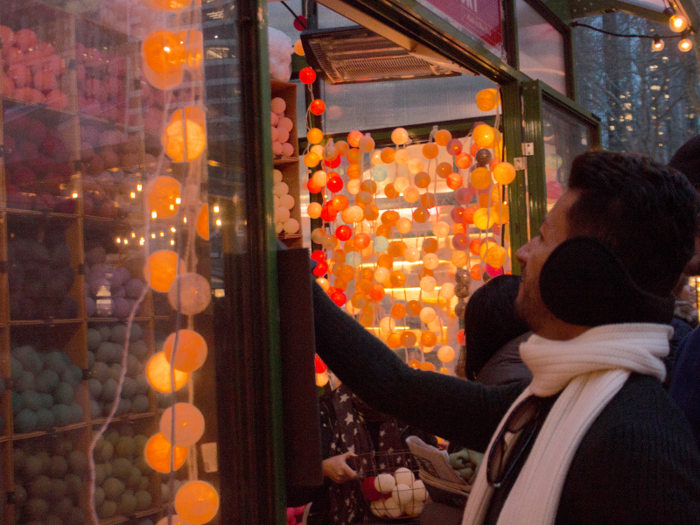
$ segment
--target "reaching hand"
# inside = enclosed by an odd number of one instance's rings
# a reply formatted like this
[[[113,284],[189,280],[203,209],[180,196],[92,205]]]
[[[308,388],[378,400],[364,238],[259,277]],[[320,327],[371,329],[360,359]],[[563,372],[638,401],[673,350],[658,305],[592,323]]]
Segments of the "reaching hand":
[[[348,451],[348,452],[323,460],[323,470],[324,476],[337,483],[343,483],[353,479],[357,478],[357,474],[347,463],[347,457],[356,457],[356,455]]]

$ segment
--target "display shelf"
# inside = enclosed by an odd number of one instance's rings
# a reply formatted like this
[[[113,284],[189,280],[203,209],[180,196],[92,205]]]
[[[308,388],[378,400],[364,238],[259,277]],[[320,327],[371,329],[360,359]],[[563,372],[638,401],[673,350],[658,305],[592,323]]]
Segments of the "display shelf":
[[[274,166],[277,167],[291,165],[298,164],[300,159],[296,157],[275,157],[273,160]]]
[[[13,433],[12,440],[15,441],[27,440],[44,436],[54,436],[58,434],[72,432],[76,430],[83,429],[88,426],[88,422],[81,422],[61,427],[57,427],[47,430],[37,431],[26,433]]]

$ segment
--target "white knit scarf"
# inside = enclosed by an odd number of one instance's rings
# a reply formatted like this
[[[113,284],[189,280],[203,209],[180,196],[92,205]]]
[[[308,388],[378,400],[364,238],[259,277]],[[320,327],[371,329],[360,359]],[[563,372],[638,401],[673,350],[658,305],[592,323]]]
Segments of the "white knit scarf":
[[[561,392],[545,421],[529,455],[507,499],[498,519],[498,525],[518,525],[527,524],[552,525],[555,521],[562,489],[570,464],[583,437],[602,410],[622,387],[632,372],[654,376],[663,382],[665,369],[662,359],[669,351],[668,342],[674,330],[668,325],[639,323],[608,325],[592,328],[576,338],[566,341],[553,341],[534,335],[520,346],[521,357],[533,373],[533,380],[506,413],[489,445],[489,449],[509,414],[520,401],[530,395],[548,397]],[[462,525],[482,525],[494,490],[487,484],[485,463],[480,469],[465,510]]]

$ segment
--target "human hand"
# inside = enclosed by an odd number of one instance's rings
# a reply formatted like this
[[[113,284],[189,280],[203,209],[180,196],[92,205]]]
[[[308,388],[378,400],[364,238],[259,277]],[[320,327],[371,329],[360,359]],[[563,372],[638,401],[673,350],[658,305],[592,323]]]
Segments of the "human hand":
[[[348,451],[348,452],[323,460],[323,475],[336,483],[343,483],[353,479],[357,478],[357,474],[347,463],[347,457],[356,457],[356,455]]]

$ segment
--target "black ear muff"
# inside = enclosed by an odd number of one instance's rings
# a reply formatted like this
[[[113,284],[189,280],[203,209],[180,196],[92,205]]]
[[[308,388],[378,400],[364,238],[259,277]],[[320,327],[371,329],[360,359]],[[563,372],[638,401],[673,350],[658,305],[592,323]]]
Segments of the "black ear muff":
[[[549,310],[558,318],[570,324],[586,326],[634,322],[671,323],[674,306],[674,297],[659,297],[639,288],[616,255],[606,246],[597,240],[586,237],[577,237],[565,241],[552,252],[542,268],[539,281],[541,297]]]

